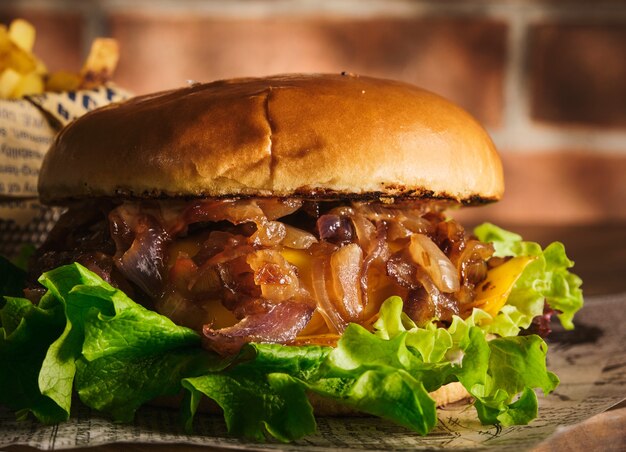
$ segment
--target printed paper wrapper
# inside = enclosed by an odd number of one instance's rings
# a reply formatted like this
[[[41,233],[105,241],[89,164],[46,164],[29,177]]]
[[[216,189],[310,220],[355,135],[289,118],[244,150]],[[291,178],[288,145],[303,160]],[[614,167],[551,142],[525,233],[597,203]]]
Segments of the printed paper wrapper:
[[[41,206],[37,201],[37,179],[43,159],[56,134],[62,127],[83,114],[98,107],[130,97],[129,93],[113,85],[109,85],[90,90],[58,93],[51,92],[16,100],[0,99],[0,254],[11,257],[16,255],[24,244],[39,244],[59,216],[59,211]]]
[[[82,407],[73,408],[73,415],[68,422],[53,426],[43,426],[31,420],[16,422],[14,414],[0,407],[0,448],[12,445],[26,445],[44,450],[67,449],[115,443],[132,443],[135,451],[139,443],[152,444],[187,444],[224,449],[270,451],[373,450],[431,450],[435,449],[524,451],[531,449],[552,435],[608,409],[625,399],[626,375],[626,329],[622,326],[626,320],[626,294],[610,297],[588,298],[584,307],[576,317],[576,329],[572,331],[555,331],[549,339],[548,367],[560,377],[562,384],[549,396],[540,395],[539,417],[526,426],[501,427],[480,425],[473,408],[462,406],[438,411],[439,422],[437,428],[427,436],[423,437],[400,426],[373,417],[317,418],[318,432],[292,444],[282,444],[270,441],[260,444],[229,437],[223,419],[215,416],[198,415],[194,435],[186,435],[180,426],[177,411],[147,407],[140,410],[133,424],[116,424]]]

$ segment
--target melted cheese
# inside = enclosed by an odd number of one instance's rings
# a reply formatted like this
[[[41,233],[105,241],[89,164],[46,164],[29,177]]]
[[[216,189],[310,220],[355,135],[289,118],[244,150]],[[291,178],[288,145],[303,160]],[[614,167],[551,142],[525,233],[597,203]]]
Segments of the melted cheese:
[[[506,302],[515,284],[528,264],[536,258],[529,256],[519,256],[511,259],[499,266],[492,269],[488,272],[487,277],[484,281],[480,283],[476,289],[476,298],[471,307],[479,308],[494,316],[499,312]]]
[[[235,325],[238,321],[234,314],[224,306],[220,300],[206,300],[202,302],[202,309],[207,313],[207,317],[211,319],[211,329],[219,329]]]
[[[297,268],[301,280],[310,285],[312,269],[312,261],[311,256],[307,251],[288,248],[283,248],[280,253],[286,260]]]

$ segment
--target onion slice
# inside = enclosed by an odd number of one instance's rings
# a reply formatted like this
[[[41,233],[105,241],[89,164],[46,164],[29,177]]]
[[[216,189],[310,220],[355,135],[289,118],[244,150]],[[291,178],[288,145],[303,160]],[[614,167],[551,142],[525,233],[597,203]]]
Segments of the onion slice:
[[[128,209],[123,205],[109,213],[111,224],[111,234],[117,246],[114,262],[118,270],[128,279],[137,285],[145,293],[156,299],[162,292],[164,280],[163,273],[165,269],[166,261],[165,250],[170,238],[166,232],[155,218],[136,209]]]
[[[359,319],[363,310],[363,302],[360,287],[360,282],[361,272],[363,265],[363,253],[360,247],[356,244],[352,244],[341,247],[332,254],[330,260],[330,267],[332,271],[332,279],[336,297],[336,307],[344,321],[355,321]]]
[[[233,326],[215,330],[209,325],[203,326],[204,346],[224,355],[232,355],[238,352],[245,343],[250,342],[278,343],[285,344],[294,341],[297,335],[309,322],[315,309],[312,305],[308,303],[291,300],[270,306],[266,312],[249,315]]]
[[[308,249],[312,244],[319,242],[314,235],[301,229],[285,224],[284,223],[285,231],[285,235],[282,241],[282,245],[289,248],[296,249]]]
[[[340,334],[345,330],[347,323],[341,316],[334,305],[331,301],[327,290],[326,271],[328,263],[325,255],[315,259],[312,270],[312,282],[313,290],[318,306],[318,310],[326,322],[330,332]]]
[[[254,274],[254,282],[260,289],[263,298],[274,303],[282,302],[295,297],[300,291],[299,282],[295,267],[287,262],[283,256],[277,251],[269,250],[259,250],[246,256],[246,260]]]
[[[457,269],[443,252],[428,236],[421,234],[412,234],[409,247],[409,251],[413,260],[424,269],[430,277],[437,288],[442,292],[449,293],[458,291],[460,287],[460,283]]]

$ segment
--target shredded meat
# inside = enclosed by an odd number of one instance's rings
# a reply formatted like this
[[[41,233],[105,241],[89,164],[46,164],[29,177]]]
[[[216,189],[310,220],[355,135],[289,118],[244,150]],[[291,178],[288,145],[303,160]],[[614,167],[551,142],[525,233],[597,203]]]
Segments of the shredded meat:
[[[82,263],[105,279],[176,322],[203,332],[205,346],[222,353],[234,353],[247,341],[294,343],[301,337],[336,337],[351,321],[371,326],[383,300],[392,294],[405,298],[405,313],[421,326],[433,319],[446,324],[474,301],[474,288],[486,278],[494,248],[468,235],[457,222],[445,218],[443,211],[449,205],[439,201],[404,201],[393,204],[349,202],[321,202],[269,198],[265,199],[125,202],[115,205],[109,202],[77,206],[64,215],[46,243],[34,257],[30,272],[35,277],[45,270],[74,261]]]

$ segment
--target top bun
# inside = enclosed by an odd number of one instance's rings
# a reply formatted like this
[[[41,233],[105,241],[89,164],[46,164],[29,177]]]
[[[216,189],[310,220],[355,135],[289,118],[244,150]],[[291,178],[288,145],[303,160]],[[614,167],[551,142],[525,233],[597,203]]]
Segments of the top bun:
[[[61,204],[90,197],[149,198],[195,197],[292,196],[307,198],[442,198],[469,204],[500,199],[503,191],[503,177],[500,159],[486,131],[465,111],[439,96],[405,83],[351,75],[293,75],[226,80],[140,97],[91,112],[72,123],[60,133],[46,156],[40,174],[39,189],[42,202]]]

